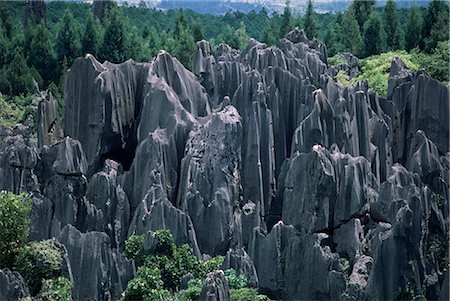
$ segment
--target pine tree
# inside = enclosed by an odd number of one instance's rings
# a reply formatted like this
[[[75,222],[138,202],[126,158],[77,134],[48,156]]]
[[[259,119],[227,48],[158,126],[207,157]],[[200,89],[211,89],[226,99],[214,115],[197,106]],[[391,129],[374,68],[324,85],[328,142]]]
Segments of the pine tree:
[[[92,12],[89,12],[87,17],[85,30],[83,35],[82,42],[82,54],[90,53],[95,56],[99,55],[98,54],[101,41],[100,23],[99,22]]]
[[[148,59],[150,59],[157,55],[160,50],[164,48],[164,43],[154,27],[150,27],[148,31],[148,34],[146,38],[148,45],[147,50],[148,48],[148,55],[149,55]]]
[[[188,28],[188,23],[183,9],[179,9],[177,13],[176,18],[174,30],[174,36],[175,38],[179,37],[182,31]]]
[[[175,46],[172,54],[188,69],[192,70],[192,59],[193,55],[196,50],[196,45],[193,37],[190,30],[188,28],[180,27],[179,35],[177,37],[175,41]]]
[[[405,38],[405,42],[406,50],[410,51],[412,49],[420,45],[422,37],[421,35],[422,21],[422,17],[421,12],[417,6],[415,6],[410,9],[408,21],[406,29]]]
[[[349,9],[352,14],[354,14],[355,17],[360,28],[361,32],[365,23],[369,18],[373,10],[373,6],[374,6],[376,1],[374,0],[353,0],[353,1]]]
[[[386,50],[386,36],[381,19],[378,13],[374,12],[364,26],[363,40],[364,44],[364,54],[367,56],[378,54]]]
[[[339,39],[341,43],[344,51],[349,51],[355,55],[359,55],[363,46],[362,41],[361,33],[356,19],[351,12],[348,12],[343,15],[341,25],[341,33]]]
[[[68,66],[71,66],[77,56],[78,57],[80,54],[81,48],[80,39],[80,35],[78,30],[79,26],[70,11],[66,10],[58,26],[59,28],[56,41],[56,53],[59,64],[62,64],[65,57],[67,60]]]
[[[341,41],[341,24],[343,15],[339,14],[336,21],[335,21],[333,25],[329,26],[324,37],[324,42],[327,46],[328,54],[329,56],[333,56],[339,52],[345,51]]]
[[[291,10],[290,6],[290,2],[291,1],[287,0],[283,15],[282,16],[282,24],[280,30],[280,35],[279,33],[280,38],[283,38],[286,34],[292,30],[293,26],[293,22]]]
[[[240,26],[235,32],[236,39],[238,42],[238,46],[240,50],[242,50],[246,47],[248,43],[249,37],[247,33],[246,28],[243,22],[242,23],[241,21]]]
[[[49,32],[43,20],[36,28],[36,30],[32,40],[27,60],[29,65],[34,67],[43,79],[44,81],[44,88],[46,88],[49,83],[54,80],[58,77],[58,73],[55,55],[52,45]]]
[[[0,23],[0,70],[6,62],[6,61],[8,54],[9,45],[9,41],[6,36],[4,32],[3,28]]]
[[[315,14],[312,0],[308,0],[308,2],[305,19],[304,24],[304,28],[306,36],[310,39],[314,38],[312,37],[317,37],[318,33],[318,30],[316,18]]]
[[[6,70],[6,77],[11,84],[11,90],[7,93],[14,95],[26,94],[32,90],[33,84],[33,79],[29,68],[26,63],[25,59],[20,51],[17,47],[14,52],[14,57],[12,61],[8,66]],[[1,92],[6,92],[5,90]]]
[[[404,44],[403,41],[403,33],[400,26],[397,14],[396,5],[394,0],[388,0],[385,7],[383,16],[384,26],[386,34],[386,42],[388,50],[393,50],[402,49]]]
[[[195,42],[200,41],[204,39],[203,30],[203,28],[200,22],[195,21],[192,25],[192,32]]]
[[[270,46],[275,45],[277,41],[276,37],[274,33],[274,24],[273,19],[270,19],[269,21],[268,19],[264,27],[262,42],[263,42]]]
[[[433,0],[428,6],[424,19],[422,35],[423,38],[422,47],[425,51],[430,52],[434,49],[439,41],[445,40],[449,38],[449,31],[448,27],[449,21],[449,6],[443,1],[437,0]]]
[[[103,39],[101,50],[101,59],[106,60],[116,63],[122,62],[129,58],[127,48],[128,45],[125,20],[117,7],[110,9],[106,20],[107,24]]]

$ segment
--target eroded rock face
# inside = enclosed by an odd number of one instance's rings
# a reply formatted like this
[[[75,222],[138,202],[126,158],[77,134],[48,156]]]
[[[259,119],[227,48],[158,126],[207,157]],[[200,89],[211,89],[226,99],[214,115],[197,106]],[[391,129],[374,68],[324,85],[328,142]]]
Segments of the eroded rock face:
[[[200,300],[205,301],[230,301],[229,288],[228,283],[222,270],[218,270],[208,274],[201,292]]]
[[[0,296],[1,300],[6,300],[17,301],[22,300],[22,298],[30,297],[29,290],[24,280],[21,275],[17,272],[12,271],[6,268],[1,270],[0,271]]]
[[[75,300],[103,300],[118,299],[126,284],[133,277],[134,271],[132,263],[116,250],[112,250],[110,246],[110,239],[105,233],[99,232],[94,232],[82,233],[71,225],[67,225],[61,232],[59,239],[67,249],[70,264],[74,279],[74,284],[75,288],[72,295]]]
[[[239,204],[240,176],[239,167],[241,163],[240,151],[242,131],[241,117],[233,106],[227,106],[223,110],[213,114],[209,118],[205,119],[204,123],[190,133],[186,146],[186,153],[181,164],[181,171],[180,188],[177,202],[179,207],[191,217],[195,230],[199,229],[197,235],[200,251],[210,254],[224,254],[230,246],[238,244],[241,235],[240,230],[239,212],[235,210]]]

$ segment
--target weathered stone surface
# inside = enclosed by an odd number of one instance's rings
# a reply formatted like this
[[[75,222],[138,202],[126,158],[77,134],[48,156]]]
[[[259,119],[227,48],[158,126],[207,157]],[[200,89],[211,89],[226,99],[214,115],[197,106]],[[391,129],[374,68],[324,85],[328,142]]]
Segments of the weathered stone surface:
[[[240,229],[239,213],[235,210],[239,202],[239,188],[240,178],[239,167],[241,163],[240,151],[242,130],[241,119],[235,108],[227,105],[223,110],[213,114],[208,118],[195,130],[191,131],[186,147],[186,152],[181,164],[181,177],[177,205],[191,217],[197,236],[199,246],[201,251],[212,255],[219,254],[225,254],[228,249],[239,242],[241,236]]]
[[[0,270],[0,300],[11,301],[19,301],[25,298],[30,296],[29,290],[24,280],[21,275],[17,272],[12,271],[7,268]]]
[[[141,203],[136,210],[130,224],[128,236],[135,235],[146,234],[146,237],[153,234],[146,233],[150,231],[153,232],[160,229],[168,229],[172,234],[175,242],[179,247],[187,242],[193,250],[195,255],[199,257],[201,254],[197,242],[195,230],[190,218],[187,214],[173,206],[168,200],[161,186],[157,185],[153,185],[149,190]]]
[[[99,232],[95,232],[81,233],[71,225],[67,225],[61,232],[59,239],[67,249],[70,264],[74,279],[74,285],[73,296],[74,300],[103,300],[118,299],[126,284],[133,277],[134,271],[132,263],[126,259],[119,253],[110,247],[110,239],[105,233]]]
[[[238,249],[230,249],[226,254],[223,262],[221,267],[223,271],[231,268],[235,270],[238,276],[243,275],[248,279],[248,286],[258,288],[258,278],[256,270],[252,260],[246,252],[244,248]]]
[[[377,184],[370,170],[369,162],[364,157],[354,157],[342,154],[336,149],[331,153],[322,147],[315,145],[310,153],[295,153],[289,163],[284,185],[283,220],[287,223],[303,229],[310,233],[337,227],[340,224],[349,220],[353,217],[362,215],[369,210],[369,201],[377,198]]]
[[[229,288],[228,283],[222,270],[218,270],[208,274],[202,289],[200,296],[200,301],[230,301]]]
[[[275,298],[281,298],[284,288],[284,271],[282,266],[285,256],[289,240],[296,232],[293,226],[287,226],[280,220],[272,229],[270,233],[266,234],[260,232],[260,229],[255,228],[249,246],[249,255],[253,261],[257,272],[259,283],[259,288],[261,292],[268,294]]]
[[[41,100],[39,101],[37,114],[36,118],[38,141],[38,146],[42,147],[45,145],[49,145],[53,144],[62,138],[62,131],[59,124],[58,117],[58,112],[57,103],[52,94],[48,92],[41,92]]]
[[[293,236],[289,242],[285,256],[284,269],[284,283],[286,288],[283,299],[292,300],[298,299],[305,300],[337,300],[341,299],[346,286],[344,275],[339,266],[338,261],[339,255],[332,252],[328,246],[322,246],[322,241],[329,236],[323,233],[317,234],[302,234]],[[308,275],[308,277],[298,277],[298,275]]]

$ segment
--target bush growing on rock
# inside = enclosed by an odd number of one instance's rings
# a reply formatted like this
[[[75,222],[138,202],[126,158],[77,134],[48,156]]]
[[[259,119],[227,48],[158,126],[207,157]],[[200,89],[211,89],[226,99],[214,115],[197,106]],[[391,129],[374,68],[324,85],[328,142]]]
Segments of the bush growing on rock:
[[[42,288],[38,295],[32,301],[68,301],[72,300],[71,296],[71,292],[73,287],[72,283],[65,277],[60,277],[53,279],[47,279],[42,282]]]
[[[31,202],[27,195],[24,194],[16,195],[10,192],[0,191],[0,268],[6,267],[10,268],[14,267],[15,260],[17,255],[26,243],[29,233],[29,225],[30,221],[28,216],[31,209]]]
[[[34,295],[38,294],[46,279],[51,279],[56,278],[62,275],[62,271],[61,271],[63,260],[63,255],[60,249],[56,244],[54,240],[44,240],[46,241],[32,242],[28,245],[24,247],[17,257],[17,270],[27,282],[31,294]],[[51,287],[62,284],[62,281],[56,281],[55,283],[47,283],[47,291]]]

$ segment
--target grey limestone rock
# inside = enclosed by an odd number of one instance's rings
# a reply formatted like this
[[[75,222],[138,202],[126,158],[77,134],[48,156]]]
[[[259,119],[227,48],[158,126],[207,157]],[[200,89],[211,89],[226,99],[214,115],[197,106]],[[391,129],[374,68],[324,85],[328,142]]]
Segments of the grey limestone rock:
[[[68,257],[74,280],[74,285],[73,296],[74,300],[108,300],[120,298],[120,293],[124,290],[127,282],[133,277],[134,269],[132,262],[124,258],[117,250],[111,249],[109,237],[105,233],[99,232],[80,233],[76,228],[71,225],[67,225],[61,232],[59,239],[62,244],[67,248]]]
[[[248,286],[258,288],[258,276],[254,265],[252,260],[247,253],[243,247],[239,249],[230,249],[226,254],[223,262],[221,267],[223,271],[231,268],[235,270],[238,275],[243,275],[248,279]]]
[[[167,198],[162,187],[158,185],[154,185],[149,190],[141,203],[136,210],[130,224],[128,236],[135,234],[146,234],[146,240],[148,240],[154,231],[162,229],[168,229],[172,233],[175,243],[180,246],[186,243],[193,249],[195,255],[199,257],[201,254],[197,242],[195,230],[190,218],[187,214],[172,205]]]
[[[19,273],[12,271],[7,268],[0,270],[0,299],[7,301],[19,301],[26,297],[30,297],[30,293],[25,281]]]
[[[242,132],[241,118],[235,107],[227,106],[223,110],[213,114],[204,120],[200,126],[189,134],[184,157],[181,164],[180,189],[178,193],[177,206],[190,216],[196,232],[199,245],[201,252],[213,255],[220,254],[225,254],[232,245],[240,243],[240,221],[237,209],[239,204],[240,178],[239,167],[241,163],[241,156],[240,152]]]
[[[208,274],[207,276],[200,295],[200,301],[229,301],[230,299],[229,288],[227,280],[222,270],[218,270]]]

